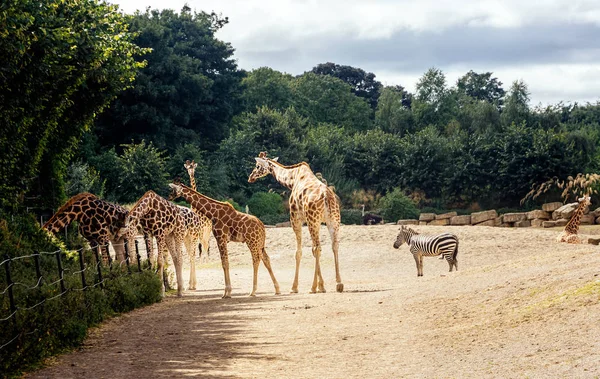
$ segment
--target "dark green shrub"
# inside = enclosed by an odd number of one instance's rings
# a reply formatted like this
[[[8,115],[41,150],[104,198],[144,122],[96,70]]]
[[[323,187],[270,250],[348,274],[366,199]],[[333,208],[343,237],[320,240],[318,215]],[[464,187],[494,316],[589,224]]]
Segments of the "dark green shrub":
[[[261,216],[260,219],[265,225],[274,225],[278,223],[285,222],[290,220],[290,215],[286,213],[281,213],[283,214],[269,214]]]
[[[342,209],[341,212],[341,223],[347,225],[361,225],[362,223],[362,212],[361,210],[353,209]]]
[[[402,190],[396,188],[391,192],[382,197],[379,202],[379,207],[381,210],[382,215],[387,222],[394,222],[400,219],[415,219],[419,217],[419,212],[412,200],[405,195]]]
[[[283,204],[283,199],[280,195],[276,193],[264,192],[256,192],[248,201],[248,205],[250,213],[260,218],[266,215],[277,215],[281,214],[285,212],[285,208]]]

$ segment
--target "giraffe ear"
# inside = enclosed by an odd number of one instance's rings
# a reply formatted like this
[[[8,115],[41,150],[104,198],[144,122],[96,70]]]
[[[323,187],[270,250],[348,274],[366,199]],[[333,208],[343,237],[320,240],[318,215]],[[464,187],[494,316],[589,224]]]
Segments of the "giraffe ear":
[[[271,159],[274,161],[277,162],[279,158],[280,157],[276,157]]]
[[[265,152],[260,152],[259,155],[259,157],[264,159],[265,157],[266,159],[267,153]]]

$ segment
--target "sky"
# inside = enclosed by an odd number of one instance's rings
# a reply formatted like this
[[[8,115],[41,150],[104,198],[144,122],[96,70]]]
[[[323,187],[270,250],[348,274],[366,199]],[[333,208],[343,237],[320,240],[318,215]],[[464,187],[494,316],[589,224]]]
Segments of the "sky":
[[[413,92],[418,80],[428,68],[435,67],[443,70],[450,85],[470,70],[477,72],[493,72],[507,91],[514,80],[524,80],[529,87],[532,105],[546,105],[560,102],[595,102],[600,100],[600,1],[596,0],[484,0],[412,0],[199,0],[110,0],[128,14],[150,6],[157,9],[171,8],[178,11],[187,3],[193,10],[219,13],[229,18],[229,22],[216,37],[232,44],[239,67],[248,70],[265,66],[295,75],[308,71],[318,64],[327,62],[358,67],[373,74],[385,85],[401,85]]]

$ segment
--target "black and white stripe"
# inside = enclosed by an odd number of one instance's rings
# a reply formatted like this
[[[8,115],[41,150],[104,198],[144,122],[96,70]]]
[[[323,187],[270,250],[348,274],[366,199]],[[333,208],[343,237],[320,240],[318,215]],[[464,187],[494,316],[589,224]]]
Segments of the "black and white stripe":
[[[449,267],[451,273],[455,267],[458,271],[457,261],[458,245],[458,237],[450,233],[445,233],[437,235],[421,235],[412,229],[402,226],[393,247],[398,248],[404,243],[408,244],[415,260],[417,266],[418,276],[423,276],[423,269],[422,256],[436,256],[440,255],[448,261]]]

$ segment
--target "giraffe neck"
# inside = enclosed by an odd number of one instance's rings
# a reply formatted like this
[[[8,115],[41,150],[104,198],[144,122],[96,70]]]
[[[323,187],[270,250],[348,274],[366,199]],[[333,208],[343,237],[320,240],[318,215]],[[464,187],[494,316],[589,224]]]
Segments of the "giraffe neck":
[[[195,192],[197,189],[196,184],[194,176],[194,172],[193,171],[189,171],[188,173],[190,178],[190,186]]]
[[[565,227],[565,231],[571,234],[577,234],[581,220],[583,214],[586,206],[585,201],[581,201],[579,205],[572,217]]]
[[[287,167],[280,164],[269,159],[269,166],[270,172],[279,183],[288,188],[291,189],[301,180],[309,177],[314,175],[308,166],[304,163],[292,166]]]
[[[182,190],[181,196],[196,210],[202,213],[209,218],[212,219],[216,218],[220,212],[222,216],[223,211],[230,212],[234,210],[232,205],[228,203],[215,200],[181,184]]]
[[[43,228],[51,232],[55,233],[63,229],[73,221],[80,221],[86,208],[86,202],[92,201],[96,198],[94,195],[87,193],[82,193],[71,198],[43,225]]]
[[[139,221],[150,209],[152,203],[160,197],[152,191],[148,191],[142,196],[132,208],[129,213],[129,219],[130,223],[136,225]]]

